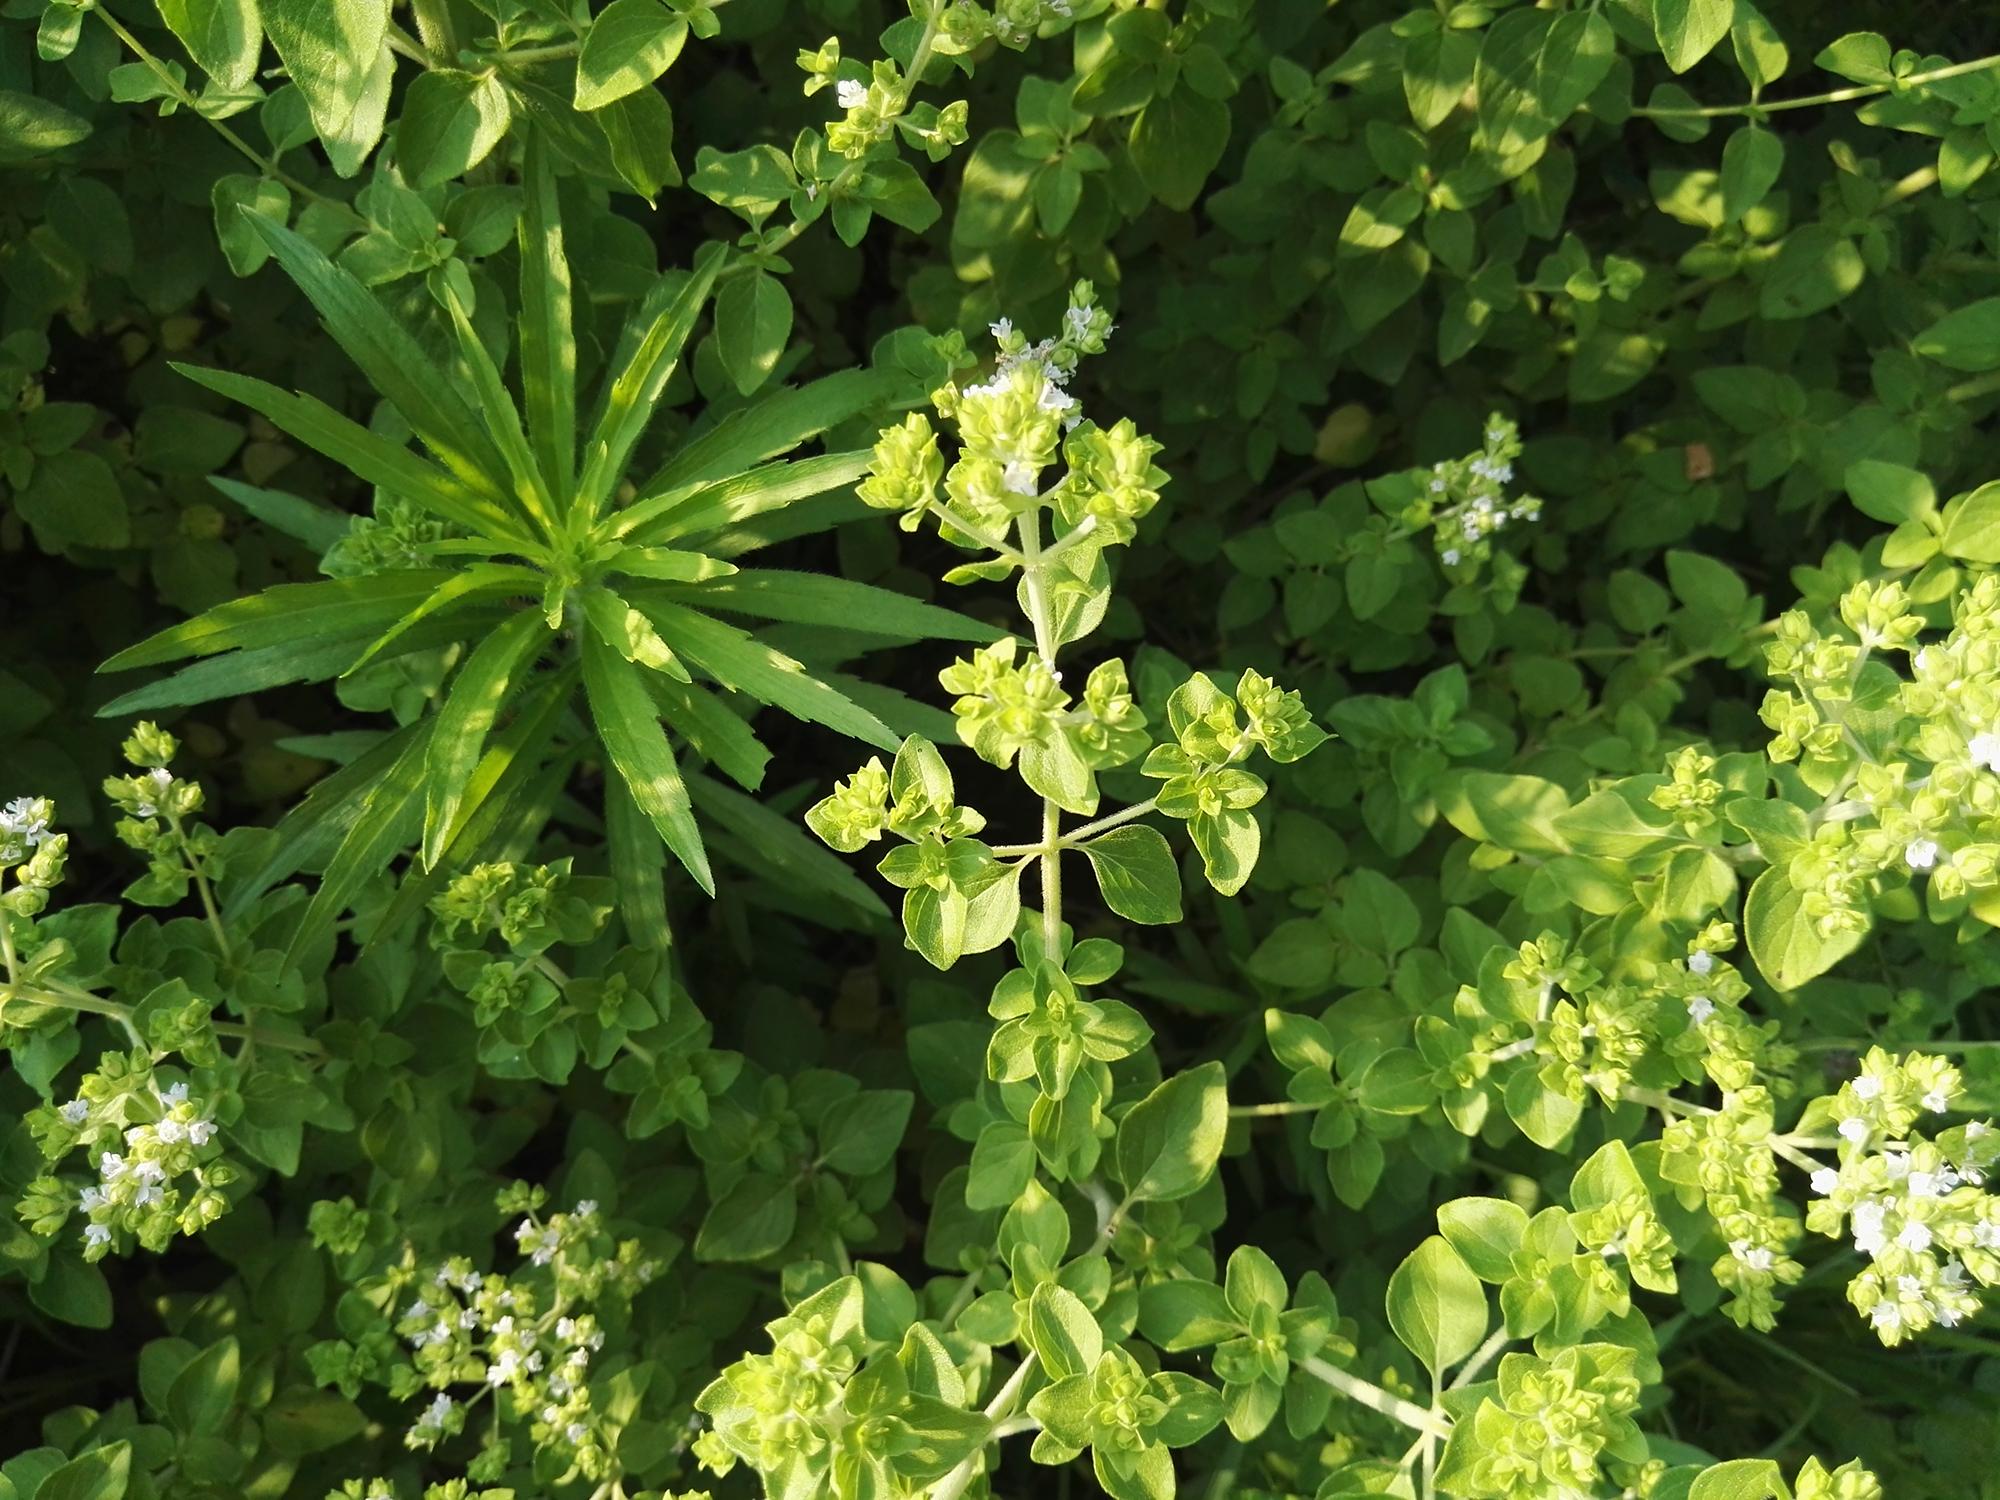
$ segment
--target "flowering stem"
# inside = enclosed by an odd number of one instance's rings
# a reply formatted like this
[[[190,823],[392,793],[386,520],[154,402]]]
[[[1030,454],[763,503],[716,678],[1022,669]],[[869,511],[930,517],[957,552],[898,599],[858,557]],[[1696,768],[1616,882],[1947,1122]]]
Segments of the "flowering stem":
[[[989,1440],[1005,1435],[1003,1428],[1008,1432],[1027,1429],[1013,1427],[1002,1420],[1011,1413],[1012,1406],[1038,1362],[1038,1355],[1030,1351],[1017,1368],[984,1409],[982,1414],[995,1425],[989,1435]],[[973,1477],[975,1462],[983,1448],[983,1443],[981,1449],[960,1462],[931,1492],[930,1500],[958,1500]]]
[[[117,37],[149,70],[179,105],[203,119],[230,145],[259,168],[261,173],[278,181],[292,191],[313,202],[341,207],[290,175],[277,165],[276,157],[265,157],[228,125],[203,113],[198,102],[167,66],[101,5],[91,7]]]
[[[1038,655],[1053,672],[1056,652],[1052,617],[1044,576],[1044,556],[1041,549],[1039,511],[1031,508],[1019,518],[1020,551],[1023,559],[1023,588]],[[1042,893],[1043,949],[1052,961],[1059,952],[1062,922],[1061,851],[1061,809],[1051,797],[1043,797],[1040,864]]]
[[[1673,108],[1634,108],[1632,115],[1648,118],[1715,118],[1739,115],[1756,117],[1772,112],[1848,102],[1873,97],[1897,89],[1907,89],[2000,66],[2000,54],[1915,74],[1898,80],[1893,84],[1866,84],[1788,100],[1720,106]]]
[[[1394,1394],[1375,1384],[1329,1364],[1317,1356],[1309,1356],[1299,1362],[1299,1367],[1327,1384],[1339,1394],[1395,1420],[1427,1436],[1442,1437],[1449,1431],[1449,1423],[1440,1412],[1422,1407]]]
[[[34,986],[11,980],[0,987],[0,1009],[13,1000],[107,1017],[124,1028],[134,1045],[144,1049],[147,1045],[133,1021],[133,1007],[97,996],[71,986],[58,984],[53,989]],[[214,1020],[208,1023],[216,1034],[245,1040],[256,1046],[268,1046],[310,1057],[324,1057],[324,1049],[313,1039],[276,1034],[242,1023]],[[12,953],[8,954],[10,974]]]

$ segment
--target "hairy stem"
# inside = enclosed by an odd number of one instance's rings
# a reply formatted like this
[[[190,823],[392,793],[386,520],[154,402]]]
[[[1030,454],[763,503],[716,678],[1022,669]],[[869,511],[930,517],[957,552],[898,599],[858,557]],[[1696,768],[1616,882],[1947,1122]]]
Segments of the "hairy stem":
[[[1910,75],[1891,84],[1865,84],[1787,100],[1749,102],[1735,105],[1668,108],[1641,107],[1632,110],[1632,115],[1648,118],[1716,118],[1741,115],[1758,116],[1779,111],[1850,102],[1981,71],[2000,65],[2000,54]]]
[[[1013,1404],[1038,1363],[1038,1356],[1031,1351],[983,1410],[983,1416],[995,1425],[988,1440],[1004,1435],[1003,1427],[1009,1431],[1026,1430],[1013,1428],[1003,1420],[1011,1414]],[[930,1500],[958,1500],[974,1476],[976,1462],[984,1445],[981,1449],[966,1458],[931,1490]]]
[[[1309,1356],[1299,1362],[1299,1367],[1328,1385],[1343,1396],[1393,1419],[1423,1434],[1440,1437],[1448,1433],[1450,1426],[1442,1414],[1400,1397],[1373,1383],[1330,1364],[1316,1356]]]

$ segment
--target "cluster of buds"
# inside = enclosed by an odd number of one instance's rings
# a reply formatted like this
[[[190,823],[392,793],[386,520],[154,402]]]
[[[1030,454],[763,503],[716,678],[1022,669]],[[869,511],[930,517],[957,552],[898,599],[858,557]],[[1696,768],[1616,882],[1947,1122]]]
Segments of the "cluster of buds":
[[[1726,1093],[1720,1110],[1677,1118],[1666,1127],[1662,1139],[1661,1175],[1680,1190],[1684,1205],[1704,1207],[1726,1249],[1711,1265],[1716,1280],[1731,1295],[1723,1311],[1737,1322],[1766,1331],[1775,1325],[1779,1288],[1799,1281],[1804,1267],[1789,1254],[1801,1234],[1796,1220],[1778,1207],[1780,1177],[1772,1143],[1775,1132],[1772,1098],[1768,1088],[1750,1087]]]
[[[585,1477],[601,1480],[615,1468],[609,1434],[592,1402],[589,1381],[592,1360],[606,1341],[597,1310],[608,1298],[622,1304],[655,1278],[658,1268],[635,1239],[614,1242],[594,1201],[582,1200],[569,1212],[544,1216],[545,1191],[518,1184],[500,1194],[502,1211],[522,1213],[513,1237],[526,1263],[511,1275],[480,1271],[461,1256],[428,1271],[400,1270],[386,1280],[386,1294],[396,1301],[413,1294],[393,1316],[394,1332],[409,1348],[413,1366],[400,1370],[391,1388],[406,1398],[428,1388],[432,1395],[404,1436],[409,1447],[428,1450],[463,1429],[468,1407],[490,1394],[511,1415],[526,1422],[535,1445],[565,1451]],[[471,1380],[480,1388],[469,1396],[455,1396],[451,1389]]]
[[[330,578],[360,578],[382,573],[432,567],[436,560],[438,544],[456,536],[460,529],[438,520],[411,501],[378,494],[371,516],[357,516],[350,520],[347,531],[324,553],[319,570]]]
[[[1510,524],[1538,520],[1543,502],[1529,495],[1509,499],[1505,488],[1514,481],[1514,464],[1522,449],[1517,425],[1496,412],[1487,419],[1481,451],[1459,459],[1437,462],[1424,480],[1419,497],[1405,510],[1404,524],[1431,529],[1440,560],[1447,569],[1470,573],[1493,556],[1492,538]]]
[[[1474,1440],[1438,1476],[1451,1493],[1494,1500],[1542,1500],[1545,1496],[1597,1493],[1607,1462],[1645,1447],[1633,1420],[1641,1392],[1633,1349],[1594,1342],[1564,1347],[1549,1360],[1526,1354],[1507,1354],[1499,1363],[1495,1393],[1483,1399],[1470,1418]]]
[[[1981,1309],[1980,1288],[2000,1284],[2000,1199],[1983,1186],[2000,1157],[2000,1133],[1988,1122],[1972,1121],[1928,1139],[1914,1129],[1922,1119],[1950,1112],[1961,1093],[1959,1070],[1943,1059],[1919,1053],[1899,1058],[1878,1047],[1867,1052],[1857,1075],[1807,1109],[1806,1124],[1834,1128],[1839,1164],[1815,1171],[1807,1227],[1836,1238],[1846,1229],[1869,1265],[1848,1284],[1847,1296],[1885,1344],[1892,1346],[1933,1326],[1952,1327]]]
[[[161,1088],[145,1055],[107,1054],[69,1102],[42,1106],[28,1115],[28,1124],[50,1166],[82,1149],[94,1178],[81,1186],[50,1173],[31,1182],[17,1208],[37,1234],[55,1236],[74,1214],[81,1216],[83,1257],[91,1262],[136,1243],[158,1253],[178,1234],[195,1234],[224,1214],[230,1204],[223,1190],[240,1177],[237,1168],[223,1157],[215,1122],[182,1081]]]
[[[31,919],[46,909],[49,891],[62,879],[68,844],[67,835],[54,832],[55,809],[52,800],[42,797],[17,797],[0,809],[0,922],[8,915]],[[11,868],[14,882],[8,886],[5,875]]]
[[[191,881],[208,876],[221,846],[220,835],[207,825],[190,821],[205,805],[199,783],[176,777],[168,767],[179,747],[174,736],[148,721],[140,723],[121,748],[134,773],[105,779],[102,790],[123,814],[115,826],[120,840],[149,859],[148,874],[126,891],[128,898],[150,905],[173,905],[186,897]]]

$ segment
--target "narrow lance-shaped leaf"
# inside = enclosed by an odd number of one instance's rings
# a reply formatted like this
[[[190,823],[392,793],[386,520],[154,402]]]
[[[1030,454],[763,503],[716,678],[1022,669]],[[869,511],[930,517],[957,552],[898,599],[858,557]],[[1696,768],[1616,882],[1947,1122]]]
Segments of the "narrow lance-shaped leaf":
[[[437,570],[407,570],[356,578],[276,585],[248,597],[227,602],[162,631],[112,656],[99,671],[120,671],[239,648],[253,648],[305,640],[323,640],[331,635],[360,636],[382,629],[453,576]]]
[[[616,884],[618,909],[634,945],[662,952],[672,945],[672,930],[667,920],[662,845],[622,777],[613,775],[605,780],[605,819],[609,865]]]
[[[553,535],[557,526],[553,503],[522,427],[520,415],[494,361],[473,327],[459,294],[447,278],[440,278],[446,289],[446,303],[463,360],[471,377],[489,433],[498,445],[513,485],[512,493],[522,514],[539,522],[543,530]]]
[[[581,642],[584,679],[589,704],[608,757],[637,804],[669,847],[707,893],[714,894],[713,878],[684,783],[647,690],[642,671],[593,631],[585,633]]]
[[[459,482],[407,448],[379,436],[311,396],[287,391],[254,378],[176,363],[172,368],[194,382],[251,408],[300,441],[344,466],[358,477],[423,507],[439,518],[458,525],[529,545],[528,532],[494,501],[468,491]]]
[[[573,329],[571,282],[554,172],[540,131],[528,135],[525,178],[526,202],[518,233],[521,259],[520,361],[528,431],[551,493],[566,496],[574,482],[576,429],[576,349]]]
[[[850,630],[912,640],[933,639],[985,642],[999,639],[1002,632],[971,617],[882,588],[832,576],[774,569],[731,570],[731,575],[688,595],[707,611],[721,611],[792,623]]]
[[[663,280],[660,292],[648,299],[621,340],[622,363],[606,391],[589,445],[576,495],[586,514],[593,517],[610,497],[674,369],[718,275],[725,253],[720,245],[708,245],[697,254],[694,271],[677,286]]]
[[[454,385],[407,332],[389,316],[371,292],[302,237],[256,214],[247,215],[284,269],[318,309],[326,329],[355,362],[378,392],[396,406],[428,448],[465,484],[499,498],[507,493],[507,467]]]
[[[637,542],[656,543],[726,526],[825,492],[854,485],[867,471],[873,456],[864,450],[761,466],[714,483],[677,488],[639,501],[616,516],[613,529]]]
[[[423,851],[426,868],[435,868],[456,820],[466,787],[484,751],[487,735],[522,669],[550,638],[546,624],[534,610],[522,609],[483,641],[473,652],[450,687],[439,716],[426,761],[427,799]]]
[[[329,863],[320,884],[301,919],[288,948],[288,959],[293,962],[330,932],[338,918],[352,905],[369,878],[382,868],[409,842],[410,825],[416,816],[431,729],[421,729],[407,743],[394,764],[366,793],[358,814]]]
[[[541,575],[526,567],[476,562],[445,582],[368,646],[342,675],[349,675],[365,666],[379,653],[423,621],[466,601],[496,594],[534,594],[542,585]]]
[[[730,415],[677,450],[658,471],[637,487],[647,496],[685,487],[718,483],[791,449],[832,427],[887,400],[896,389],[897,377],[883,371],[846,369],[799,387],[778,391]]]
[[[899,738],[867,710],[804,671],[800,664],[742,631],[682,607],[648,596],[634,600],[670,646],[724,685],[742,690],[799,718],[821,723],[842,733],[893,752],[900,743]]]

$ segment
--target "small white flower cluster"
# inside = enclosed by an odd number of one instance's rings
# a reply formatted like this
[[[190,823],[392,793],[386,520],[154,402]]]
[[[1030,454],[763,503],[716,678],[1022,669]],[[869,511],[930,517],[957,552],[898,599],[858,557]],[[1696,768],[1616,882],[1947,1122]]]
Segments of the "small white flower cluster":
[[[81,1188],[77,1207],[87,1217],[82,1234],[87,1260],[109,1253],[119,1229],[135,1232],[148,1245],[170,1238],[176,1217],[186,1221],[177,1226],[190,1233],[220,1212],[220,1201],[208,1202],[214,1187],[198,1153],[215,1139],[216,1126],[190,1097],[186,1083],[178,1083],[154,1095],[161,1113],[157,1120],[128,1127],[123,1132],[124,1151],[102,1150],[96,1162],[99,1181]],[[76,1098],[59,1107],[57,1114],[66,1125],[85,1129],[94,1112],[88,1100]]]
[[[2000,1133],[1984,1122],[1972,1122],[1930,1140],[1911,1131],[1919,1117],[1947,1112],[1960,1091],[1957,1069],[1938,1058],[1920,1055],[1898,1060],[1877,1047],[1869,1052],[1861,1071],[1830,1099],[1826,1112],[1836,1123],[1840,1163],[1814,1171],[1810,1184],[1818,1198],[1807,1213],[1808,1228],[1838,1238],[1844,1226],[1869,1264],[1848,1286],[1847,1295],[1885,1344],[1893,1345],[1932,1326],[1953,1327],[1982,1306],[1978,1288],[2000,1284],[2000,1199],[1983,1187],[2000,1155]]]
[[[1495,413],[1482,433],[1482,450],[1465,458],[1436,463],[1422,480],[1419,495],[1404,517],[1407,525],[1431,529],[1440,560],[1447,568],[1478,564],[1491,556],[1490,538],[1512,523],[1533,521],[1539,517],[1543,502],[1529,495],[1510,500],[1504,489],[1514,480],[1514,461],[1521,449],[1517,426]]]
[[[515,1409],[532,1416],[535,1441],[567,1445],[586,1474],[595,1472],[605,1461],[587,1386],[592,1356],[604,1347],[605,1335],[590,1307],[608,1292],[630,1297],[655,1277],[658,1268],[629,1240],[613,1248],[594,1201],[582,1199],[571,1213],[522,1219],[512,1236],[529,1265],[512,1277],[482,1272],[460,1257],[437,1268],[394,1324],[413,1352],[419,1376],[435,1393],[404,1436],[409,1448],[428,1449],[462,1429],[465,1410],[487,1391],[507,1390]],[[446,1388],[466,1377],[476,1370],[483,1390],[461,1403]]]
[[[16,797],[0,808],[0,865],[19,863],[54,836],[52,826],[54,808],[51,800],[44,797]]]
[[[1039,376],[1034,402],[1040,409],[1060,416],[1065,431],[1072,430],[1083,420],[1079,404],[1066,388],[1083,356],[1102,352],[1115,327],[1108,314],[1096,304],[1090,283],[1079,281],[1065,312],[1060,335],[1031,343],[1004,316],[988,326],[1000,349],[996,368],[987,381],[962,388],[957,394],[962,403],[996,399],[1011,389],[1017,371],[1026,371],[1031,381]],[[1006,482],[1009,490],[1033,495],[1033,472],[1018,475],[1010,464]]]

